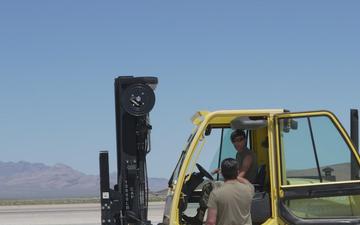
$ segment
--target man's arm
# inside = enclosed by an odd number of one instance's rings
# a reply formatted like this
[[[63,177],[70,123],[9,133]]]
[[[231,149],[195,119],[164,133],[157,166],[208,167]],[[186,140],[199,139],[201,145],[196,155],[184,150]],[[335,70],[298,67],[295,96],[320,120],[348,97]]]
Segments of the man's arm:
[[[245,175],[251,166],[252,165],[253,159],[251,155],[250,154],[248,155],[244,158],[242,168],[241,166],[239,174],[238,176],[243,177],[245,177]]]
[[[211,170],[211,175],[214,175],[220,173],[221,169],[219,168],[214,169],[212,172]]]
[[[217,211],[215,208],[208,208],[207,216],[206,225],[216,225],[216,221]]]

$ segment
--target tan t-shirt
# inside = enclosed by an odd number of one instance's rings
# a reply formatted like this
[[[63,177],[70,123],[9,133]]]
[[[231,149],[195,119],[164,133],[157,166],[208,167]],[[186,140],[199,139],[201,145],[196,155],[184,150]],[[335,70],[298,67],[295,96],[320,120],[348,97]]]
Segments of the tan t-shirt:
[[[241,183],[236,180],[232,180],[226,182],[219,188],[212,191],[209,198],[207,206],[217,210],[217,214],[216,225],[250,225],[252,224],[250,212],[251,204],[254,193],[254,187],[250,184],[245,184]]]

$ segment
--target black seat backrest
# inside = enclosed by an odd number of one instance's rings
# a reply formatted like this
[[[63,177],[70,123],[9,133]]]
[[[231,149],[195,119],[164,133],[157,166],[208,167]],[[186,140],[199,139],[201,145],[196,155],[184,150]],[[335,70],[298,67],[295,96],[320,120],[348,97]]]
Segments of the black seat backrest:
[[[258,172],[256,178],[255,186],[256,190],[261,191],[263,191],[264,183],[265,185],[266,171],[266,166],[264,163],[263,166],[262,164],[258,170]]]

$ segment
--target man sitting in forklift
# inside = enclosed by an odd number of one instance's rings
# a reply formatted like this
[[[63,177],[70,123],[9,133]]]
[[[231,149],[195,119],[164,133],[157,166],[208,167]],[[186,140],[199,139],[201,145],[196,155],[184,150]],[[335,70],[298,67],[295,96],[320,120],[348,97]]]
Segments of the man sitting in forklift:
[[[242,177],[246,179],[251,183],[255,183],[257,175],[258,169],[256,157],[255,153],[248,148],[247,147],[246,135],[244,131],[239,129],[234,131],[233,131],[230,138],[233,145],[236,151],[237,151],[236,156],[236,160],[238,161],[239,167],[239,177]],[[212,174],[219,173],[220,169],[218,168],[213,171],[212,170]]]

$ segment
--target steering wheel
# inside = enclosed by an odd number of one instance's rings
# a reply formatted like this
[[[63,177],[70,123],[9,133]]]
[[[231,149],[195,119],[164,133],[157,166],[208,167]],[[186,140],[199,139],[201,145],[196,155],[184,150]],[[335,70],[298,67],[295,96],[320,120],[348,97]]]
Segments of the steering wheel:
[[[196,165],[201,174],[202,175],[206,177],[211,180],[215,180],[214,179],[211,174],[200,165],[201,164],[196,163]]]

